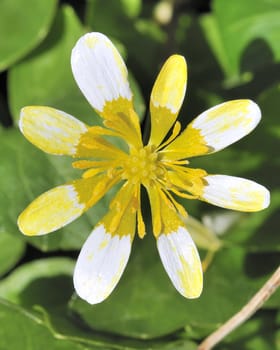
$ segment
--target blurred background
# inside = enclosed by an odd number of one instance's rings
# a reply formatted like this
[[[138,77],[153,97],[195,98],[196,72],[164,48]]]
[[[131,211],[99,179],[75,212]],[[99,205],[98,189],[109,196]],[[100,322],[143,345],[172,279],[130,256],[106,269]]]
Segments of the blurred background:
[[[242,307],[264,283],[279,264],[280,250],[279,228],[280,186],[279,174],[280,164],[280,0],[274,0],[85,0],[0,0],[0,308],[0,350],[51,349],[89,350],[100,349],[153,349],[192,350],[197,348],[197,344]],[[75,296],[72,281],[73,268],[80,248],[93,227],[107,210],[112,193],[108,195],[85,215],[59,231],[43,237],[26,238],[20,233],[16,223],[18,215],[36,196],[49,189],[79,176],[79,172],[71,167],[71,159],[46,155],[27,142],[17,129],[20,109],[27,105],[44,105],[60,109],[92,125],[100,123],[99,118],[84,99],[73,79],[70,66],[71,49],[82,33],[97,31],[109,36],[121,53],[128,67],[135,105],[144,129],[149,125],[149,98],[153,83],[164,61],[173,53],[185,55],[188,65],[188,87],[180,118],[183,126],[204,110],[227,100],[249,98],[257,102],[262,110],[262,122],[251,134],[231,147],[213,155],[192,160],[191,166],[206,169],[209,173],[226,174],[248,178],[263,184],[271,191],[271,207],[259,213],[239,213],[213,207],[201,202],[186,200],[181,201],[191,216],[200,222],[195,225],[202,259],[211,251],[214,256],[206,271],[203,295],[198,300],[186,300],[175,291],[161,265],[151,232],[142,240],[136,238],[128,266],[117,288],[105,302],[92,307]],[[279,291],[253,317],[219,345],[216,349],[241,349],[264,350],[280,349],[280,295]]]

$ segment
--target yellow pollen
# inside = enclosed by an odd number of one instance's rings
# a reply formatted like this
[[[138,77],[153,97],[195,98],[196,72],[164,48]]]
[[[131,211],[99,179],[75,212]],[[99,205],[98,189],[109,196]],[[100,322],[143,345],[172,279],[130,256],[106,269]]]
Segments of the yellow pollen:
[[[159,155],[152,146],[146,146],[138,150],[132,150],[130,154],[127,158],[122,165],[123,169],[123,178],[128,180],[135,184],[140,183],[144,185],[149,185],[153,181],[154,181],[165,174],[164,168],[159,159]]]

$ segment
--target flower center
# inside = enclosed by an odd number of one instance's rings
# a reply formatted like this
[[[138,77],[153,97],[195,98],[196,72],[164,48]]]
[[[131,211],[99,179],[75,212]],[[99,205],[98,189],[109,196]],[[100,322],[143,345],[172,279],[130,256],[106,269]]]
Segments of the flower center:
[[[152,146],[145,146],[139,150],[135,150],[131,151],[128,157],[123,166],[123,178],[128,180],[135,184],[137,183],[141,183],[144,185],[149,185],[153,181],[154,181],[165,174],[164,168],[159,159],[159,154],[153,150]]]

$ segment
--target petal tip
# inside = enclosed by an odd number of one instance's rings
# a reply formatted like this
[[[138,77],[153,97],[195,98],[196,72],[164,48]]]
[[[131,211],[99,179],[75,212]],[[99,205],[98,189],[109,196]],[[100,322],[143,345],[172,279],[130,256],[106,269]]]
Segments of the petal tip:
[[[253,125],[252,129],[256,127],[260,121],[261,119],[261,112],[260,108],[257,103],[251,100],[248,100],[249,104],[249,114],[252,118],[253,117],[252,123]]]
[[[187,69],[187,64],[186,60],[184,56],[179,54],[174,54],[172,55],[168,58],[166,62],[168,62],[174,64],[180,65],[180,66],[185,72]]]
[[[23,222],[24,221],[23,216],[24,216],[24,212],[22,212],[18,217],[17,221],[17,225],[21,233],[25,235],[31,235],[25,230],[24,226],[25,226]]]
[[[45,231],[44,233],[35,231],[33,228],[33,226],[28,217],[28,208],[26,208],[18,217],[17,221],[17,225],[21,233],[26,236],[37,236],[45,234]]]
[[[194,288],[190,290],[189,290],[183,294],[182,294],[185,298],[190,299],[197,299],[201,296],[203,289],[203,281],[202,283],[198,285]]]
[[[93,293],[91,292],[90,281],[88,281],[88,285],[85,281],[82,281],[80,277],[81,273],[79,269],[75,268],[74,273],[73,280],[74,288],[76,292],[77,295],[82,299],[88,303],[92,305],[98,304],[104,301],[109,295],[97,295],[97,293]]]
[[[22,107],[20,111],[19,121],[18,123],[20,131],[25,135],[25,126],[33,119],[34,115],[35,112],[36,114],[36,110],[37,108],[37,113],[40,108],[42,108],[41,109],[45,107],[28,106],[24,106],[26,107]]]
[[[24,122],[25,118],[28,114],[28,112],[30,108],[28,105],[27,107],[25,107],[21,108],[19,118],[18,125],[20,130],[24,135]]]
[[[269,207],[270,203],[270,191],[266,188],[263,186],[262,185],[263,189],[263,200],[261,209],[265,209]]]

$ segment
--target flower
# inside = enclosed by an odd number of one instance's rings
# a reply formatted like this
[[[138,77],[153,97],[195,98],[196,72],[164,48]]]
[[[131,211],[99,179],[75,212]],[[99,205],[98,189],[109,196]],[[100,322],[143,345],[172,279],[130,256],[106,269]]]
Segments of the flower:
[[[18,217],[18,227],[26,235],[42,235],[56,230],[73,221],[100,200],[108,190],[118,183],[123,184],[111,201],[109,211],[96,226],[82,247],[74,272],[74,285],[78,295],[91,304],[99,303],[108,297],[118,282],[128,261],[135,230],[142,239],[146,231],[141,209],[141,186],[146,189],[150,202],[153,230],[162,263],[176,289],[186,298],[196,298],[201,294],[203,282],[201,263],[196,247],[183,221],[187,213],[174,197],[197,199],[225,208],[243,211],[256,211],[266,208],[270,202],[268,189],[252,181],[236,177],[221,175],[210,175],[205,170],[190,168],[188,158],[209,154],[220,150],[237,141],[254,129],[260,120],[261,114],[257,105],[249,100],[235,100],[220,104],[202,113],[181,132],[179,123],[176,119],[184,98],[187,79],[187,67],[184,57],[174,54],[164,64],[153,87],[150,101],[151,131],[148,143],[143,144],[138,116],[133,107],[133,98],[127,78],[127,69],[119,53],[107,37],[99,33],[88,33],[80,38],[72,51],[71,66],[77,84],[88,101],[103,119],[104,126],[89,126],[68,114],[50,107],[29,106],[22,109],[20,119],[20,130],[29,141],[47,153],[72,156],[80,159],[73,162],[73,167],[85,170],[81,178],[47,191],[32,202]],[[127,150],[123,150],[112,144],[107,136],[121,138],[127,144]]]

